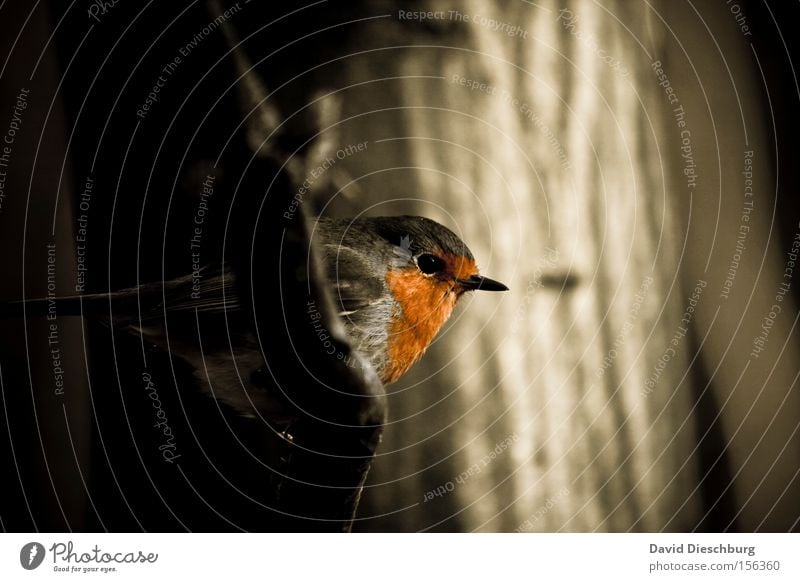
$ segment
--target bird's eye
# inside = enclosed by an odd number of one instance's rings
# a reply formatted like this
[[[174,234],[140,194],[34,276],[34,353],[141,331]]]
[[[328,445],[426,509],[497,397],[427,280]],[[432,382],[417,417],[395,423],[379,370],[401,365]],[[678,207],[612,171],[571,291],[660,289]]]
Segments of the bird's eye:
[[[431,254],[422,254],[417,259],[417,265],[421,272],[425,274],[433,274],[441,271],[444,269],[445,265],[444,261],[440,258]]]

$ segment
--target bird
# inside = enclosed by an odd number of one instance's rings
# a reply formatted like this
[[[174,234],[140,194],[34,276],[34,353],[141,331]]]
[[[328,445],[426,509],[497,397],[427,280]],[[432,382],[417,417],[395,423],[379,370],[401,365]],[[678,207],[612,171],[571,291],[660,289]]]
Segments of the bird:
[[[353,220],[319,219],[316,228],[324,264],[334,300],[354,348],[365,356],[385,386],[399,380],[423,355],[464,294],[471,291],[507,291],[506,285],[480,274],[473,255],[465,243],[452,231],[431,219],[419,216],[366,217]]]
[[[318,252],[333,302],[351,345],[374,370],[384,386],[397,382],[420,360],[445,322],[450,318],[460,298],[472,291],[508,291],[508,286],[480,274],[474,256],[464,242],[451,230],[428,217],[398,216],[343,218],[318,217],[310,226],[310,237]],[[175,279],[104,293],[56,298],[57,315],[99,316],[112,328],[135,334],[191,364],[199,381],[213,378],[213,396],[249,417],[254,409],[269,405],[257,391],[243,391],[242,378],[253,378],[263,364],[258,340],[251,331],[231,334],[229,329],[246,329],[240,323],[246,316],[238,292],[236,271],[225,263],[205,266],[198,272]],[[204,344],[198,350],[199,317],[224,317],[226,332],[203,335]],[[27,315],[43,314],[53,303],[52,299],[25,300]],[[180,327],[185,327],[193,333],[178,333]]]

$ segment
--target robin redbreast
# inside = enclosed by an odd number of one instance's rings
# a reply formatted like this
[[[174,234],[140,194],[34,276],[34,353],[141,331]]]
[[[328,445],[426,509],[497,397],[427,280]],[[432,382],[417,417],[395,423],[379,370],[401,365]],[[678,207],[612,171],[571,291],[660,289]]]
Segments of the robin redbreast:
[[[504,291],[508,288],[501,283],[480,275],[474,257],[464,242],[450,230],[435,221],[420,216],[397,216],[349,220],[319,219],[311,236],[319,242],[336,304],[339,308],[353,346],[368,359],[385,385],[391,383],[402,376],[421,358],[441,327],[451,315],[459,299],[467,292],[476,290]]]
[[[473,290],[506,291],[507,286],[480,274],[472,253],[455,233],[434,221],[420,216],[398,216],[348,219],[318,218],[311,228],[311,237],[319,250],[333,299],[352,345],[373,367],[384,384],[395,382],[420,359],[463,295]],[[224,264],[216,268],[207,266],[189,276],[108,293],[25,301],[27,315],[40,315],[54,308],[58,316],[75,315],[100,317],[113,327],[134,333],[182,358],[195,368],[195,374],[205,385],[213,377],[215,396],[247,415],[259,404],[242,395],[242,378],[256,373],[262,364],[258,342],[247,326],[239,326],[247,331],[232,333],[233,321],[244,317],[237,294],[236,274]],[[225,333],[212,333],[199,349],[196,342],[199,324],[194,321],[198,313],[208,318],[223,313]],[[185,339],[180,332],[181,325],[188,328]],[[165,323],[169,315],[171,322],[168,335]]]

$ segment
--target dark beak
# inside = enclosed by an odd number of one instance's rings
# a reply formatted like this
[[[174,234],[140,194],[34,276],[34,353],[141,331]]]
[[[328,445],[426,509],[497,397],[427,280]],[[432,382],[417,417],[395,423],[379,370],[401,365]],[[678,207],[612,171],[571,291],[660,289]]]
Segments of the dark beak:
[[[502,291],[507,291],[508,287],[502,283],[480,275],[474,275],[467,279],[457,280],[465,290]]]

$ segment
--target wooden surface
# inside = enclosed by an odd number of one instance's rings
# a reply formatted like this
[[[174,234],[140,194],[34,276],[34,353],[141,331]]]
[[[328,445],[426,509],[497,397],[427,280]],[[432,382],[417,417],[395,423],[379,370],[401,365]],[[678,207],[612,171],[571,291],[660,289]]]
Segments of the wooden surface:
[[[469,531],[645,531],[705,529],[789,529],[797,516],[797,393],[790,390],[797,362],[782,360],[777,383],[768,382],[771,401],[753,399],[769,371],[747,377],[730,403],[753,332],[766,304],[756,298],[735,330],[747,295],[764,293],[780,279],[778,248],[756,248],[751,260],[766,258],[764,287],[744,263],[731,300],[724,304],[720,294],[738,229],[742,191],[738,115],[714,40],[725,45],[720,54],[748,55],[732,21],[721,21],[713,39],[690,11],[628,2],[572,3],[568,14],[556,2],[471,2],[421,2],[420,9],[439,10],[448,16],[423,23],[398,19],[397,9],[386,3],[387,18],[367,29],[354,45],[364,53],[348,59],[335,99],[342,121],[329,129],[333,143],[368,142],[367,154],[349,156],[337,167],[342,191],[325,211],[342,214],[418,212],[449,225],[469,243],[483,271],[512,287],[504,296],[477,294],[466,302],[414,372],[389,390],[390,422],[361,507],[361,529]],[[662,60],[685,110],[698,176],[693,187],[683,171],[681,128],[651,63]],[[766,153],[759,101],[747,100],[743,116],[751,122],[750,147]],[[782,396],[784,414],[759,448],[762,465],[746,464]],[[512,37],[481,23],[483,16],[521,27]],[[752,240],[766,240],[769,215],[757,215]],[[740,86],[754,81],[750,61],[736,69]],[[755,485],[775,463],[786,465],[757,491]],[[769,168],[760,154],[761,185],[768,197]],[[785,339],[796,312],[792,308],[776,334]],[[721,347],[736,333],[743,339],[725,358]],[[697,287],[698,311],[682,323]],[[689,59],[672,35],[682,41],[691,30]],[[752,437],[732,436],[742,418]],[[689,60],[707,65],[694,81]],[[448,11],[458,11],[474,20],[456,23]],[[716,228],[716,247],[706,239]],[[717,133],[708,131],[712,112]]]

